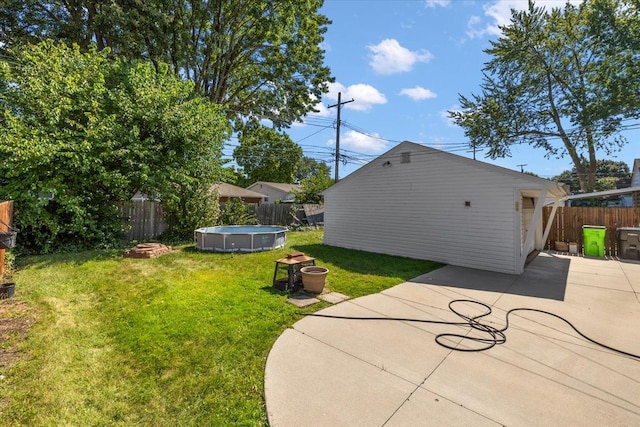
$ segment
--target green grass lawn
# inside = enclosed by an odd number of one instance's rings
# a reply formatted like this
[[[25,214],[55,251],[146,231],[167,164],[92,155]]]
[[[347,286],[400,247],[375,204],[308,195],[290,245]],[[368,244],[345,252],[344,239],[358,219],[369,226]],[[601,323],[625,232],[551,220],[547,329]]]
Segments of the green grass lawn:
[[[321,244],[321,231],[289,232],[287,247],[279,250],[249,254],[202,253],[186,246],[155,259],[122,258],[120,251],[98,251],[22,258],[16,276],[16,299],[28,303],[35,321],[26,337],[18,343],[0,343],[17,345],[24,357],[8,369],[0,368],[0,418],[2,425],[74,426],[119,425],[187,426],[220,425],[267,425],[263,394],[264,366],[269,350],[280,334],[307,313],[328,306],[324,302],[302,310],[286,302],[287,295],[272,287],[274,261],[290,252],[301,251],[316,258],[318,264],[329,268],[327,288],[355,297],[377,292],[439,267],[434,263],[329,247]]]

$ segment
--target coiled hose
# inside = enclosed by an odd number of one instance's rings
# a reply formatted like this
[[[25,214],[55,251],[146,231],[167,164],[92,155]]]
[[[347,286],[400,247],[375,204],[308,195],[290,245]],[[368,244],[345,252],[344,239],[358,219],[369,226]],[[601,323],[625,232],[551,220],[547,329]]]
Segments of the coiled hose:
[[[477,352],[489,350],[495,346],[506,342],[506,332],[509,327],[509,317],[513,312],[524,311],[540,313],[553,317],[562,321],[572,328],[580,337],[596,345],[616,353],[640,360],[640,355],[615,348],[600,342],[586,335],[574,326],[571,322],[559,315],[548,311],[530,308],[513,308],[505,313],[505,326],[501,329],[482,322],[480,320],[492,313],[492,308],[488,305],[478,301],[466,299],[457,299],[449,302],[448,306],[451,311],[464,320],[463,322],[455,322],[409,318],[387,317],[364,317],[332,315],[313,313],[306,316],[325,318],[368,321],[373,320],[401,321],[456,326],[466,326],[486,334],[486,337],[477,337],[455,333],[443,333],[436,335],[435,340],[441,346],[455,351],[470,352]],[[476,305],[484,309],[483,313],[473,316],[466,315],[454,307],[462,303]],[[463,341],[471,341],[482,344],[478,347],[466,348],[447,344],[446,339],[451,339]]]

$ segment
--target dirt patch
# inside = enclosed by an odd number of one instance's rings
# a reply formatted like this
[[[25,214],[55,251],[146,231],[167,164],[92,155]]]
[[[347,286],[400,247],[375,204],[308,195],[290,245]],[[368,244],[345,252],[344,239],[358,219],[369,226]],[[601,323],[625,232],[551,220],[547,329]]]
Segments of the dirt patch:
[[[20,360],[25,354],[18,350],[18,345],[24,338],[35,321],[31,307],[26,302],[11,298],[9,299],[0,300],[0,370],[5,369],[10,367]]]

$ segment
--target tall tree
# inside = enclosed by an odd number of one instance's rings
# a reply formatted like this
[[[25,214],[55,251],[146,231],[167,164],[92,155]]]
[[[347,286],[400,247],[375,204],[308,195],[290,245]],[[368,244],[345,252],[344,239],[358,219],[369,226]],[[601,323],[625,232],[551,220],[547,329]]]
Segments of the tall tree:
[[[331,169],[325,162],[321,161],[316,161],[315,159],[303,156],[297,171],[295,179],[295,183],[301,183],[304,179],[308,179],[313,177],[317,177],[330,178],[330,173]]]
[[[274,129],[262,126],[256,122],[248,123],[239,135],[240,145],[234,149],[233,156],[237,164],[241,167],[245,182],[239,183],[244,186],[249,185],[257,181],[264,181],[286,183],[293,183],[302,157],[302,149],[285,134],[279,132]]]
[[[615,189],[619,180],[630,179],[631,173],[628,165],[624,161],[602,160],[598,160],[597,163],[595,191],[601,191]],[[574,167],[570,170],[567,170],[552,178],[555,181],[564,183],[569,185],[571,191],[579,191],[579,187],[578,173]]]
[[[57,0],[5,0],[0,7],[0,50],[44,37],[76,44],[87,50],[91,41],[95,41],[99,49],[108,47],[116,54],[132,59],[148,59],[157,67],[169,63],[175,73],[193,81],[198,89],[213,102],[225,106],[228,116],[238,123],[249,118],[269,118],[276,128],[286,127],[312,110],[331,80],[329,67],[324,66],[323,36],[330,21],[318,12],[324,0],[155,0],[141,1],[119,0],[81,0],[61,2]]]
[[[308,203],[317,204],[323,202],[322,192],[333,184],[334,181],[330,174],[330,167],[324,162],[315,160],[305,156],[302,159],[296,175],[296,182],[301,185],[300,191],[294,191],[296,203]]]
[[[334,184],[334,179],[327,175],[311,175],[301,181],[301,189],[298,191],[294,191],[296,203],[303,203],[318,204],[323,203],[324,200],[322,192]]]
[[[536,6],[530,0],[528,11],[512,11],[511,24],[502,27],[503,35],[486,52],[493,58],[485,65],[481,95],[460,96],[462,111],[451,111],[450,115],[456,124],[462,127],[474,146],[487,146],[490,158],[509,156],[511,145],[525,143],[546,151],[546,156],[569,156],[576,170],[581,190],[588,191],[595,189],[597,165],[596,151],[602,150],[608,154],[621,148],[627,142],[620,134],[624,119],[640,112],[640,104],[632,99],[622,100],[623,94],[640,93],[640,79],[638,74],[616,74],[616,70],[638,69],[638,53],[632,51],[637,35],[620,35],[620,28],[637,28],[639,16],[626,14],[627,6],[637,11],[637,6],[631,6],[623,0],[587,0],[578,7],[568,4],[563,9],[555,8],[550,12]],[[618,24],[615,28],[605,27],[609,32],[599,37],[595,23],[604,25],[608,21],[594,19],[599,14]],[[625,40],[624,54],[615,51],[614,41],[621,38]],[[604,75],[612,79],[608,84],[601,81]],[[626,85],[624,91],[617,87],[624,81]]]
[[[166,69],[158,72],[148,63],[109,59],[109,50],[99,52],[91,48],[82,53],[78,46],[71,47],[51,42],[29,45],[11,51],[12,61],[0,61],[0,198],[16,200],[16,222],[21,231],[21,242],[31,250],[46,251],[65,245],[97,245],[110,243],[123,227],[114,203],[128,200],[139,190],[154,194],[177,207],[189,205],[188,196],[210,186],[220,173],[223,141],[228,137],[228,122],[220,108],[197,94],[192,83],[183,81]]]
[[[628,116],[637,117],[640,105],[640,1],[636,0],[627,1],[609,0],[593,0],[588,16],[589,34],[595,41],[595,45],[599,52],[598,56],[607,58],[606,62],[602,63],[598,70],[598,83],[606,88],[608,95],[601,100],[605,112],[611,109],[616,110],[622,107]]]

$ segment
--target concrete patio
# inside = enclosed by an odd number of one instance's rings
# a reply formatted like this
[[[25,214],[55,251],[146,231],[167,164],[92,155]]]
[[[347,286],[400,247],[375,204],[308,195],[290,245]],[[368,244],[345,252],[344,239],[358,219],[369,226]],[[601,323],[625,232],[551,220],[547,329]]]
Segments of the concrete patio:
[[[436,343],[435,336],[441,333],[480,334],[466,326],[440,325],[403,320],[364,320],[306,317],[284,332],[273,346],[267,361],[265,375],[265,395],[270,426],[415,426],[419,425],[558,426],[640,426],[640,359],[616,353],[583,339],[561,320],[541,313],[520,310],[509,316],[510,327],[506,332],[506,343],[481,352],[465,352],[450,350]],[[454,299],[476,300],[491,306],[494,312],[481,320],[498,328],[504,327],[506,311],[518,307],[547,310],[565,318],[584,334],[609,346],[640,355],[640,263],[542,253],[518,276],[447,266],[377,294],[343,302],[323,310],[319,314],[355,317],[370,317],[462,321],[447,306]],[[470,315],[481,314],[480,306],[470,303],[456,303],[455,309]],[[462,348],[479,347],[466,340],[444,338],[448,344]]]

